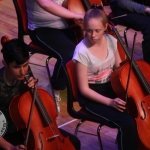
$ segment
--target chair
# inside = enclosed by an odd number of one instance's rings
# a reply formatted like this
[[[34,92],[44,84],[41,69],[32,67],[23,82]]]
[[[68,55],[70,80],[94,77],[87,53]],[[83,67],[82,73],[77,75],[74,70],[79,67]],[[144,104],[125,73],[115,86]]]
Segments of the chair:
[[[100,134],[100,130],[103,125],[107,126],[111,128],[115,128],[113,124],[110,122],[108,122],[102,118],[98,117],[97,116],[85,111],[84,109],[80,108],[80,110],[79,111],[75,110],[74,106],[74,102],[77,101],[78,101],[78,91],[77,80],[76,76],[75,65],[71,59],[70,61],[66,63],[67,62],[62,62],[62,67],[63,67],[66,78],[67,86],[67,110],[70,116],[74,117],[72,118],[80,119],[80,120],[75,129],[74,135],[75,134],[77,136],[78,131],[81,124],[82,124],[86,121],[90,121],[92,122],[99,123],[97,130],[97,134],[99,143],[100,145],[100,149],[103,150],[103,148]]]

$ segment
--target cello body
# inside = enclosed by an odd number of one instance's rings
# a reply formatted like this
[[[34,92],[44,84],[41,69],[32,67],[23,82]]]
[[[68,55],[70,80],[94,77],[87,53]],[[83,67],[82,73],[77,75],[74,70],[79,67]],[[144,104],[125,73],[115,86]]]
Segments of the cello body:
[[[141,87],[141,85],[134,72],[135,71],[132,71],[130,76],[130,80],[128,90],[127,110],[131,116],[135,119],[137,125],[138,137],[138,150],[150,150],[150,94],[146,95],[145,94],[145,93]],[[125,99],[125,92],[127,84],[127,80],[128,76],[127,76],[130,64],[128,62],[121,67],[117,69],[112,73],[111,80],[112,86],[114,90],[118,97]],[[136,61],[139,67],[143,73],[148,82],[149,84],[150,82],[150,76],[149,78],[150,72],[150,68],[149,64],[148,64],[142,60],[137,60],[139,61]]]
[[[56,107],[54,101],[47,91],[41,89],[36,90],[38,91],[39,96],[42,100],[39,105],[44,105],[44,106],[41,110],[45,109],[47,112],[46,121],[42,114],[45,114],[45,111],[41,112],[39,107],[35,101],[35,103],[33,111],[31,124],[29,137],[27,146],[27,150],[75,150],[74,146],[72,144],[69,139],[69,137],[65,137],[62,135],[57,127],[56,120],[57,115],[56,111]],[[32,97],[30,92],[29,91],[21,95],[19,95],[12,99],[9,109],[11,116],[12,119],[18,130],[21,130],[25,138],[26,136],[26,132],[29,116],[30,109],[32,101]]]
[[[127,102],[127,109],[129,113],[135,120],[137,125],[137,129],[139,137],[138,144],[138,150],[150,150],[150,94],[146,96],[134,72],[132,70],[130,77],[130,79],[128,91],[128,96],[129,98]],[[125,90],[127,85],[127,81],[129,68],[129,63],[126,63],[121,67],[117,69],[112,73],[111,80],[112,86],[117,96],[123,99],[125,98]],[[144,75],[148,82],[149,84],[150,82],[150,65],[145,62],[142,60],[138,60],[137,63]]]
[[[87,10],[89,10],[90,9],[91,5],[96,4],[103,6],[102,2],[101,1],[101,0],[68,0],[68,9],[73,12],[80,14],[85,14]],[[85,6],[83,3],[83,1],[86,1],[84,2],[88,5]]]
[[[112,28],[115,34],[126,54],[128,59],[127,63],[121,66],[112,73],[111,80],[112,86],[117,96],[125,100],[126,101],[126,105],[127,111],[135,119],[137,127],[138,137],[138,150],[150,150],[150,99],[150,80],[149,76],[150,72],[150,66],[149,64],[142,60],[133,60],[130,52],[128,48],[120,36],[117,30],[112,26]]]

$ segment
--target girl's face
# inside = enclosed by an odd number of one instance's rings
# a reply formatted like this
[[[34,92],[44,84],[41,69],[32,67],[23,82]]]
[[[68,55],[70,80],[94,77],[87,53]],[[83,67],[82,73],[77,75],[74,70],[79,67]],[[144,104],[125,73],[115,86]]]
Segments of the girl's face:
[[[96,18],[92,18],[86,22],[85,30],[86,32],[87,37],[92,44],[98,43],[101,39],[104,33],[104,32],[107,28],[107,23],[106,26],[103,25],[101,20]]]

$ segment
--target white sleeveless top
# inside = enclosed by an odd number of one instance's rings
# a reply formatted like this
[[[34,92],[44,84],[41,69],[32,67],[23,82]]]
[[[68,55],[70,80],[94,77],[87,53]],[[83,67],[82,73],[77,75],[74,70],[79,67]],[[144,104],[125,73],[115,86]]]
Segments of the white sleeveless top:
[[[28,19],[28,28],[31,30],[33,30],[40,27],[47,27],[61,29],[67,28],[68,26],[66,22],[63,18],[56,16],[48,12],[43,9],[33,0],[26,0],[27,9]],[[64,0],[52,0],[55,2],[59,4],[59,5],[63,5],[62,4]]]

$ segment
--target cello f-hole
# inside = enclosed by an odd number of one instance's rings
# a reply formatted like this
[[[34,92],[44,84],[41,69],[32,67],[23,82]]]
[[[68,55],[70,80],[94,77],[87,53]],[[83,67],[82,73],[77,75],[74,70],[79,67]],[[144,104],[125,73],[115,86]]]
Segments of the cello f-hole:
[[[41,134],[43,134],[43,132],[40,132],[38,135],[41,146],[42,147],[37,149],[39,150],[43,150],[44,147],[43,146],[42,137],[41,139]]]
[[[142,117],[143,116],[140,117],[143,121],[146,117],[146,113],[143,105],[145,104],[142,104],[146,102],[142,101],[141,103],[141,107],[143,111],[144,116]]]

